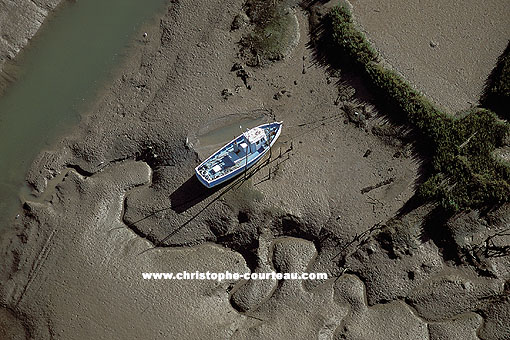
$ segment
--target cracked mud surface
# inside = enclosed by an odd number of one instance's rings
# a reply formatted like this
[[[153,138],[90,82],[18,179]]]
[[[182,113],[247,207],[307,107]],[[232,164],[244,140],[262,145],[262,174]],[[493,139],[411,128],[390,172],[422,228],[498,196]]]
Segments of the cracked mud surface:
[[[197,5],[190,1],[172,1],[160,22],[149,23],[144,29],[148,34],[147,43],[131,51],[123,72],[72,134],[38,157],[27,179],[44,197],[25,204],[25,216],[15,223],[12,238],[3,238],[0,295],[2,319],[17,326],[11,329],[19,338],[50,339],[138,339],[178,338],[201,339],[508,339],[510,331],[503,321],[509,317],[508,256],[494,257],[478,246],[489,236],[500,249],[509,241],[503,232],[508,224],[508,207],[501,207],[483,217],[474,213],[452,219],[442,238],[432,237],[423,222],[431,207],[423,206],[401,216],[397,213],[412,196],[421,167],[405,139],[392,138],[383,115],[376,112],[363,88],[356,87],[356,101],[339,103],[338,85],[348,80],[330,73],[313,58],[306,12],[296,7],[301,39],[288,58],[261,68],[244,66],[250,77],[243,79],[230,69],[238,60],[240,30],[231,31],[233,18],[242,10],[241,0]],[[235,112],[246,112],[260,107],[271,108],[276,120],[284,120],[284,129],[268,163],[259,170],[215,190],[205,190],[194,177],[193,168],[199,163],[198,155],[185,144],[188,132],[204,122]],[[271,270],[328,272],[329,281],[258,281],[238,282],[142,280],[141,272],[216,271],[267,271]],[[449,246],[462,256],[454,260],[445,256]],[[483,227],[489,231],[482,236],[473,233]],[[366,119],[353,118],[358,109]],[[231,96],[222,96],[222,89],[230,89]],[[47,181],[57,173],[63,174],[55,181]]]

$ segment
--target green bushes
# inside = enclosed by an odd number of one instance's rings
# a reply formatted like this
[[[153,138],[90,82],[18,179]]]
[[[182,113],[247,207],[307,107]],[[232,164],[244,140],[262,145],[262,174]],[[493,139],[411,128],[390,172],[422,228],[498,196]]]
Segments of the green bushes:
[[[377,53],[371,46],[365,38],[363,34],[354,27],[350,13],[342,7],[336,7],[331,11],[330,16],[334,29],[332,32],[332,40],[345,51],[353,60],[361,65],[365,65],[372,61],[377,61]]]
[[[494,149],[502,144],[505,137],[509,132],[509,124],[498,120],[493,112],[480,108],[475,109],[460,118],[454,118],[442,112],[435,107],[422,95],[408,84],[401,76],[377,63],[378,57],[377,53],[370,45],[362,33],[355,28],[349,11],[342,7],[336,7],[330,13],[328,23],[330,27],[324,30],[330,34],[331,45],[334,50],[343,55],[347,55],[350,59],[364,74],[373,86],[376,97],[384,98],[384,102],[397,111],[391,113],[413,127],[425,138],[430,154],[431,164],[429,178],[418,188],[417,195],[425,200],[437,200],[445,210],[452,212],[469,208],[479,208],[510,201],[510,167],[493,156]],[[504,73],[508,75],[509,61]]]
[[[489,77],[489,79],[481,99],[481,103],[486,107],[487,107],[501,115],[502,118],[510,119],[510,40],[505,50],[498,60],[495,68]]]
[[[391,106],[398,108],[401,118],[417,128],[426,136],[434,137],[437,130],[442,129],[446,119],[446,116],[432,105],[420,94],[409,86],[399,75],[392,71],[384,68],[380,65],[373,62],[369,62],[363,66],[366,74],[379,93],[380,96],[391,102]],[[431,138],[432,142],[436,138]]]

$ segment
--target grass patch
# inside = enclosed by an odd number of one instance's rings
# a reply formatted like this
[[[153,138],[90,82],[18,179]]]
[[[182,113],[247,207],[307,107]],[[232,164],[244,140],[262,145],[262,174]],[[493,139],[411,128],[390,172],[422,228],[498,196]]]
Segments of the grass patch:
[[[510,166],[492,155],[495,148],[501,146],[505,137],[510,131],[508,123],[499,120],[495,113],[482,108],[475,108],[461,117],[452,117],[439,110],[395,72],[385,68],[378,63],[378,55],[361,32],[355,28],[350,12],[345,7],[335,7],[326,19],[324,30],[330,46],[339,58],[347,57],[360,70],[373,86],[375,96],[389,108],[394,116],[414,128],[425,140],[428,156],[431,160],[428,179],[418,188],[417,194],[420,199],[438,201],[446,211],[451,212],[473,208],[481,208],[510,201]],[[501,69],[494,86],[498,95],[508,96],[510,83],[508,80],[510,64],[508,53],[500,59]]]
[[[510,40],[507,46],[503,53],[498,59],[496,66],[489,77],[480,102],[485,107],[489,108],[499,114],[503,118],[510,119]]]
[[[241,43],[245,55],[254,62],[261,60],[279,60],[283,58],[293,42],[297,27],[293,14],[287,6],[280,0],[271,1],[269,0],[248,0],[245,6],[245,11],[254,26],[253,31],[243,36]]]
[[[366,39],[364,35],[355,28],[351,14],[343,7],[335,7],[330,14],[331,24],[334,29],[330,31],[332,35],[332,39],[357,65],[362,67],[370,62],[374,62],[378,60],[377,52],[372,47]]]

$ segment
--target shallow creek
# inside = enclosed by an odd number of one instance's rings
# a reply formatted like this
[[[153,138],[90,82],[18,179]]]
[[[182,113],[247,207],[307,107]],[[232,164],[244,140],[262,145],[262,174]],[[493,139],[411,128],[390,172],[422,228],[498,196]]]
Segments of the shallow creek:
[[[166,0],[88,0],[86,1],[66,1],[49,17],[35,37],[16,59],[12,68],[16,70],[16,81],[9,85],[0,99],[0,229],[4,228],[19,212],[21,205],[20,195],[25,196],[28,191],[25,182],[26,172],[38,153],[51,146],[61,136],[69,132],[79,121],[81,115],[89,109],[101,90],[107,86],[130,46],[143,43],[144,38],[142,30],[143,24],[163,10]]]

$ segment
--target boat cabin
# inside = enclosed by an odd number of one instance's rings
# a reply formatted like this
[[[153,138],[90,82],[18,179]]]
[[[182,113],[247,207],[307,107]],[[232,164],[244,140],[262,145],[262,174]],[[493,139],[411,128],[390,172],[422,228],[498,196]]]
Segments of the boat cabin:
[[[258,127],[256,127],[243,133],[243,141],[238,144],[235,140],[234,143],[233,152],[230,152],[229,155],[230,159],[235,163],[244,157],[246,157],[247,153],[250,154],[254,153],[265,145],[267,144],[267,136],[264,130]]]
[[[249,148],[249,153],[253,153],[260,149],[265,143],[266,145],[267,138],[266,134],[264,130],[258,127],[256,127],[249,130],[244,133],[243,134],[245,141],[247,141],[250,149]]]

